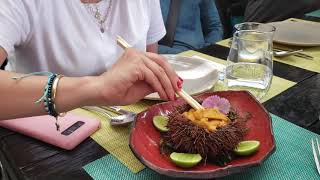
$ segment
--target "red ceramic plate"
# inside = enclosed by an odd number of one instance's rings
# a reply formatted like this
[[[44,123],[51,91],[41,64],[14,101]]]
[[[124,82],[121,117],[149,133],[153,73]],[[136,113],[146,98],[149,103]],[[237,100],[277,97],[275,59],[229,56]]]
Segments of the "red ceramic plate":
[[[248,120],[247,127],[251,129],[244,140],[257,140],[261,143],[259,151],[250,157],[238,157],[230,162],[227,166],[222,167],[208,163],[206,164],[202,163],[190,169],[179,168],[172,163],[168,157],[160,153],[160,134],[153,125],[152,118],[156,115],[166,114],[171,113],[174,107],[184,103],[184,100],[180,99],[176,101],[163,103],[152,106],[145,111],[138,114],[137,118],[132,128],[130,138],[130,147],[138,159],[146,166],[160,174],[172,177],[189,178],[195,178],[204,179],[220,177],[243,171],[251,167],[261,165],[263,161],[273,153],[275,149],[275,141],[273,136],[271,118],[268,113],[260,103],[251,95],[245,91],[227,91],[223,92],[207,93],[196,96],[198,99],[202,100],[211,95],[216,95],[228,99],[233,107],[240,113],[251,112],[252,118]]]

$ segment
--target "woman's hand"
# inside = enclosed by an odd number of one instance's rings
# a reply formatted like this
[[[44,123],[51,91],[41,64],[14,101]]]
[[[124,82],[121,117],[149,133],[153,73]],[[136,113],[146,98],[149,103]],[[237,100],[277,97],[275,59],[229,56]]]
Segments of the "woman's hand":
[[[143,53],[133,49],[127,49],[111,69],[99,77],[103,84],[100,90],[104,101],[109,105],[117,105],[130,104],[138,101],[147,95],[157,91],[161,99],[168,100],[175,100],[175,92],[181,88],[182,80],[180,79],[172,68],[162,56],[152,53]]]

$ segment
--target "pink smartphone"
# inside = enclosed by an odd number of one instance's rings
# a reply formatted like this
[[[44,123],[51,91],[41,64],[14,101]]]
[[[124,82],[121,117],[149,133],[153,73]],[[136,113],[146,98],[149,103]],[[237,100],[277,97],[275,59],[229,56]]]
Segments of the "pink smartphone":
[[[48,115],[23,118],[14,119],[10,120],[4,120],[0,121],[0,126],[34,138],[45,142],[59,147],[64,149],[71,150],[96,131],[100,128],[100,121],[98,120],[76,115],[69,113],[63,117],[59,117],[58,121],[60,126],[60,131],[56,130],[55,122],[55,118]]]

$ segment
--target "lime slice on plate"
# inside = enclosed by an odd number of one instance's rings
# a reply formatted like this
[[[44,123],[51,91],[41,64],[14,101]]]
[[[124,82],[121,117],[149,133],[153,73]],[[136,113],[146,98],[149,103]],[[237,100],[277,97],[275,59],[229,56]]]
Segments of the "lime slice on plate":
[[[179,153],[174,152],[170,154],[170,158],[172,162],[176,164],[177,166],[185,168],[189,168],[194,166],[198,164],[202,159],[201,155],[199,154],[180,153]]]
[[[165,116],[154,116],[153,119],[153,123],[156,128],[161,132],[167,132],[169,129],[166,127],[168,123],[168,118]]]
[[[235,153],[236,154],[242,156],[248,156],[254,153],[258,150],[260,146],[260,142],[258,141],[253,140],[249,140],[247,141],[243,141],[238,144],[234,151]]]

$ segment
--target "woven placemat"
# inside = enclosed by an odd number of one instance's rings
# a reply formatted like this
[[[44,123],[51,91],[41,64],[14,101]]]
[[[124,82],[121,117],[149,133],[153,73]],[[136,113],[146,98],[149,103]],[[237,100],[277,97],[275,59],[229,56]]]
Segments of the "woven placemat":
[[[100,145],[121,162],[133,172],[136,173],[145,168],[140,162],[133,154],[129,147],[129,127],[119,127],[111,126],[107,117],[103,117],[81,109],[78,109],[74,111],[79,114],[93,117],[101,121],[101,128],[95,133],[90,137]],[[266,97],[269,98],[274,96],[287,89],[296,83],[289,81],[276,77],[274,77],[271,87]],[[140,112],[144,110],[149,106],[153,104],[158,103],[158,101],[147,101],[145,100],[133,105],[125,106],[122,108],[135,112]],[[225,61],[193,51],[189,51],[182,54],[190,57],[196,55],[213,61],[219,63],[225,63]],[[218,83],[214,86],[214,90],[224,90],[223,85],[224,84]],[[263,99],[262,102],[265,100],[267,99]]]
[[[92,117],[101,121],[101,128],[95,133],[90,137],[106,150],[126,166],[133,172],[136,173],[140,171],[144,168],[143,164],[135,157],[129,147],[129,132],[130,130],[128,126],[111,126],[109,122],[110,122],[108,118],[104,116],[102,116],[97,113],[88,112],[88,111],[80,109],[76,109],[74,112],[81,115],[88,116]],[[149,106],[157,102],[147,101],[142,101],[142,102],[128,106],[123,107],[123,108],[137,113],[142,111]]]
[[[284,45],[277,44],[273,44],[275,48],[288,49],[292,49],[290,48],[297,49],[303,49],[303,53],[313,57],[315,58],[312,60],[304,59],[299,57],[293,56],[289,56],[281,58],[274,57],[273,59],[276,61],[290,65],[304,69],[315,72],[320,73],[320,46],[316,47],[288,47]],[[229,43],[230,39],[226,39],[216,43],[218,44],[226,47],[230,47]],[[285,21],[291,21],[291,20],[304,22],[313,23],[317,23],[319,22],[314,22],[302,20],[300,19],[291,18]]]
[[[303,180],[319,179],[316,168],[314,163],[312,151],[310,142],[311,138],[320,138],[320,136],[307,130],[297,126],[272,114],[273,127],[276,143],[276,152],[267,159],[261,166],[253,168],[251,170],[241,173],[221,178],[223,180],[233,180],[231,179],[244,180],[253,179],[276,180],[280,179],[285,180],[299,179]],[[169,179],[168,177],[161,176],[147,168],[136,174],[132,173],[128,168],[119,162],[116,158],[111,155],[110,154],[85,166],[84,169],[93,179],[97,180],[118,179],[121,177],[122,180],[133,180],[137,179],[147,180],[154,179],[152,180]]]

